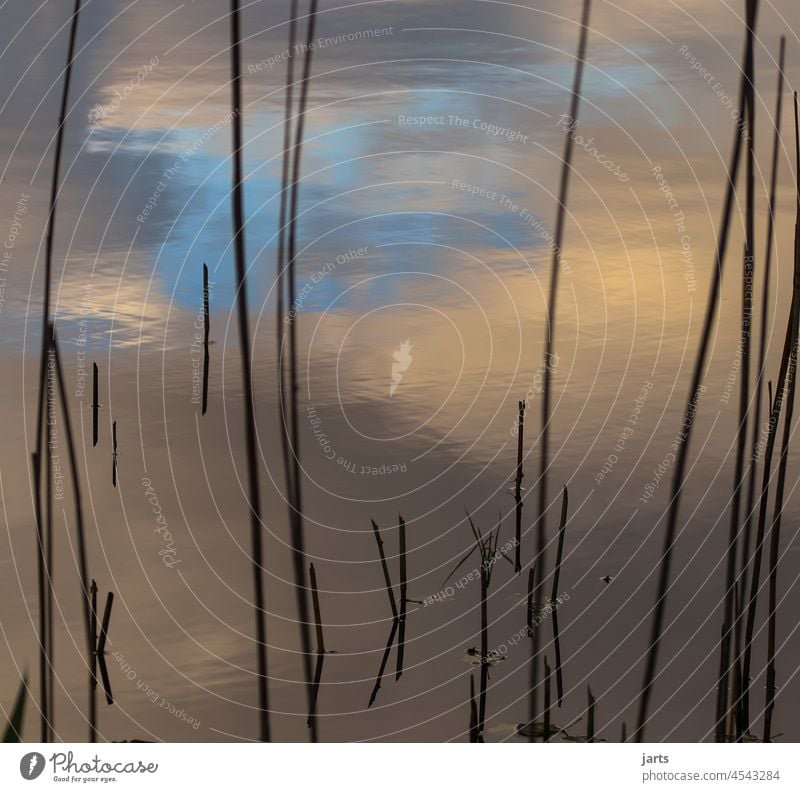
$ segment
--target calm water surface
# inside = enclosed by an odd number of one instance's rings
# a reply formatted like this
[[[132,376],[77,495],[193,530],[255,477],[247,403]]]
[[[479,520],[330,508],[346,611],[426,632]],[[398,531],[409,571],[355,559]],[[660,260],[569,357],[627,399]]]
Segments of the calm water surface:
[[[502,517],[501,546],[512,540],[517,401],[527,398],[522,560],[532,559],[539,448],[543,342],[556,197],[580,4],[397,1],[321,6],[303,153],[296,307],[301,345],[300,421],[307,550],[317,569],[327,647],[319,704],[322,740],[466,740],[471,647],[479,644],[479,584],[455,584],[476,567],[471,558],[443,590],[443,580],[472,544],[465,509],[485,531]],[[102,739],[250,740],[258,736],[250,554],[230,213],[229,30],[225,4],[89,1],[81,14],[56,228],[53,303],[65,366],[90,538],[90,569],[102,592],[116,592],[108,661],[117,704],[100,709]],[[550,564],[562,484],[571,495],[559,609],[566,698],[555,720],[565,726],[584,714],[587,683],[598,700],[599,733],[610,740],[634,720],[671,475],[655,476],[678,434],[709,283],[731,137],[743,29],[738,4],[595,2],[569,201],[557,324],[548,526]],[[6,250],[0,318],[3,424],[0,553],[0,701],[9,703],[24,670],[35,681],[37,604],[31,481],[45,227],[68,22],[66,4],[8,1],[0,7],[3,164],[0,227]],[[308,739],[279,441],[275,280],[288,5],[261,1],[244,9],[247,254],[264,518],[271,709],[274,735],[283,741]],[[688,741],[707,739],[712,726],[740,367],[737,351],[742,235],[737,205],[718,322],[691,454],[649,738]],[[527,578],[500,559],[491,584],[489,643],[507,657],[490,672],[488,740],[504,740],[526,716],[529,642],[520,638]],[[85,739],[85,690],[72,506],[68,495],[56,504],[56,731],[60,739]],[[792,703],[799,693],[800,637],[796,634],[800,457],[791,448],[781,551],[777,731],[800,740]],[[783,1],[762,6],[757,57],[759,221],[756,272],[760,292],[778,37],[788,34],[787,81],[797,80],[797,8]],[[410,607],[405,674],[385,680],[375,706],[366,706],[391,623],[370,520],[382,526],[393,579],[398,582],[397,514],[407,521]],[[768,379],[776,379],[791,283],[793,214],[790,148],[781,152],[777,232],[768,329]],[[197,332],[204,261],[212,281],[209,413],[196,404]],[[754,654],[753,711],[760,714],[764,694],[765,609],[760,609]],[[91,448],[90,362],[101,369],[101,442]],[[118,424],[119,487],[111,487],[111,420]],[[156,529],[152,490],[169,527],[171,543]],[[543,625],[544,651],[553,662],[551,626]],[[26,736],[39,734],[32,706]]]

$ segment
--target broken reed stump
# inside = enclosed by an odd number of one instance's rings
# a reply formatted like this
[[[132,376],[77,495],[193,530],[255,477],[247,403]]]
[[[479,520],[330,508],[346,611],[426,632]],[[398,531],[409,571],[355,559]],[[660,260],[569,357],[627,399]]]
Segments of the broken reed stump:
[[[590,686],[587,686],[587,699],[588,703],[587,714],[587,730],[586,741],[590,743],[595,742],[595,715],[596,703]]]
[[[116,489],[117,483],[117,462],[118,458],[117,451],[117,424],[116,420],[113,420],[112,425],[112,484]]]
[[[93,447],[96,447],[99,435],[99,385],[98,368],[96,362],[93,362],[93,379],[92,392],[93,396],[91,405],[92,411],[92,421],[93,443]]]

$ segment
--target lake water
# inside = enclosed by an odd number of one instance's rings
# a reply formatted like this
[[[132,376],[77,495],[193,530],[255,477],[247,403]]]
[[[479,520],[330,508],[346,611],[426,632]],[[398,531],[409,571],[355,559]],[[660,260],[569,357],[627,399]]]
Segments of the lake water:
[[[300,421],[306,548],[318,574],[327,655],[318,700],[321,740],[467,740],[471,647],[480,646],[479,584],[457,582],[478,567],[473,556],[445,586],[442,581],[473,544],[465,509],[484,531],[502,519],[500,546],[513,539],[517,401],[527,399],[522,558],[529,565],[534,551],[544,332],[559,174],[578,32],[579,4],[396,0],[321,7],[317,22],[300,191],[297,319],[301,354]],[[116,595],[107,656],[116,705],[100,707],[100,736],[106,740],[252,740],[258,737],[249,529],[230,208],[231,148],[229,25],[226,4],[89,1],[81,13],[65,137],[54,255],[53,304],[78,447],[92,578]],[[678,434],[703,318],[732,140],[743,32],[740,4],[594,3],[570,188],[553,366],[548,564],[552,564],[562,484],[570,497],[559,612],[566,698],[554,720],[564,726],[585,715],[587,684],[597,698],[599,735],[613,741],[635,722],[671,476],[654,476]],[[4,530],[0,531],[0,701],[8,707],[24,671],[38,692],[36,564],[30,458],[34,439],[44,245],[52,159],[68,34],[68,3],[3,3],[0,129],[4,146],[0,222],[5,248],[0,315],[4,432],[0,461]],[[260,2],[243,10],[246,245],[264,526],[271,710],[274,739],[307,740],[305,697],[293,589],[277,397],[275,287],[288,3]],[[680,741],[711,739],[738,401],[743,191],[737,203],[709,367],[693,440],[648,739]],[[61,740],[85,739],[85,674],[69,470],[65,466],[65,498],[56,502],[56,733]],[[530,641],[517,636],[524,625],[527,575],[498,560],[489,593],[490,643],[507,658],[491,669],[486,739],[513,739],[513,725],[526,720]],[[787,34],[787,85],[797,81],[797,8],[783,0],[761,8],[757,57],[757,323],[759,327],[779,36]],[[796,633],[800,453],[790,448],[780,565],[775,733],[800,740],[792,703],[800,692],[800,636]],[[786,88],[768,331],[767,379],[776,378],[791,289],[794,221],[790,91]],[[392,621],[370,520],[382,527],[392,579],[398,584],[398,513],[407,523],[410,609],[404,675],[387,676],[374,706],[366,706]],[[208,413],[197,404],[197,333],[204,261],[211,281],[211,363]],[[759,729],[766,659],[766,586],[753,655],[752,711]],[[91,446],[91,361],[100,367],[100,441]],[[111,421],[117,421],[119,483],[111,484]],[[37,709],[30,703],[25,736],[38,737]],[[543,624],[543,650],[553,664],[552,627]],[[172,539],[165,541],[152,506],[154,494]]]

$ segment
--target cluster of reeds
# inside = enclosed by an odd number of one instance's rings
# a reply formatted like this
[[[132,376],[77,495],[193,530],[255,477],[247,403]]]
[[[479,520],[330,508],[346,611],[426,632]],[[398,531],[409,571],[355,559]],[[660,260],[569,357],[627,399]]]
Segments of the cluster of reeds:
[[[670,501],[659,568],[659,573],[643,682],[639,700],[637,726],[634,735],[636,741],[643,741],[656,672],[671,572],[672,560],[691,438],[718,305],[722,274],[724,268],[736,188],[736,181],[743,141],[746,137],[745,106],[753,54],[757,6],[756,0],[747,0],[747,26],[743,69],[739,87],[737,124],[727,177],[727,184],[715,252],[714,266],[698,351],[695,360],[687,402],[682,424],[683,441],[677,451],[670,495]],[[723,628],[722,654],[724,658],[732,624],[729,620]],[[723,658],[719,672],[727,677],[729,663]],[[732,600],[732,585],[731,596],[726,595],[726,610]]]
[[[640,698],[636,740],[643,741],[656,671],[682,492],[692,429],[717,311],[743,141],[746,145],[744,249],[742,283],[740,394],[735,468],[732,489],[729,535],[726,550],[726,572],[714,732],[717,741],[757,739],[751,734],[751,662],[764,546],[769,533],[769,593],[766,686],[762,741],[771,741],[776,685],[777,576],[780,553],[780,531],[794,402],[800,308],[800,190],[797,194],[792,298],[775,390],[769,385],[769,416],[766,442],[761,453],[761,403],[766,353],[771,260],[774,241],[778,160],[784,75],[785,41],[781,38],[778,62],[778,80],[761,307],[760,339],[752,408],[752,449],[748,471],[745,465],[746,437],[751,408],[750,379],[750,339],[753,314],[755,199],[754,176],[755,165],[754,142],[756,125],[754,76],[754,46],[758,0],[747,0],[745,45],[738,101],[739,116],[727,176],[727,186],[715,256],[715,266],[683,424],[684,439],[676,458],[644,679]],[[780,459],[776,478],[772,520],[767,523],[773,457],[782,411],[784,424]],[[795,135],[796,167],[800,174],[800,138],[797,127],[797,102],[795,93]],[[745,515],[740,514],[746,476],[748,480]],[[750,547],[751,531],[756,508],[758,513],[754,543]],[[761,486],[757,492],[757,469],[761,461]]]

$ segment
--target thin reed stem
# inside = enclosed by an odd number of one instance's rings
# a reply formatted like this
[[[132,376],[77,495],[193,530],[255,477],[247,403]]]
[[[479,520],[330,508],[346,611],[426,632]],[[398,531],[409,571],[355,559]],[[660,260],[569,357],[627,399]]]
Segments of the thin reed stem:
[[[41,467],[44,463],[42,451],[42,441],[45,431],[44,419],[46,378],[45,373],[52,334],[50,330],[52,265],[57,203],[60,190],[60,174],[64,134],[81,1],[75,0],[71,18],[69,39],[57,128],[55,136],[54,157],[46,232],[41,336],[40,375],[37,407],[36,436],[34,462],[38,470],[33,480],[37,489],[36,499],[39,504],[36,515],[39,546],[42,557],[41,578],[45,581],[45,559],[49,551],[47,547],[47,529],[42,530],[40,522],[42,516],[39,489],[42,482]],[[46,588],[42,586],[40,605],[40,618],[44,619],[40,636],[40,671],[44,677],[40,682],[40,709],[42,716],[42,740],[47,743],[52,739],[51,716],[52,696],[48,694],[50,668],[51,664],[50,653],[52,649],[47,640],[47,633],[53,633],[47,623],[50,616],[44,597],[51,597],[49,581]],[[50,477],[51,459],[48,442],[47,462],[48,471],[47,482]],[[48,487],[46,508],[49,513],[51,496]],[[48,582],[51,572],[47,569]]]
[[[320,603],[315,568],[312,562],[309,567],[309,577],[312,594],[312,600],[314,615],[317,646],[317,654],[311,702],[307,723],[310,728],[316,719],[316,708],[321,680],[325,650]]]
[[[591,0],[583,0],[579,39],[569,113],[570,123],[565,138],[562,160],[550,277],[549,294],[546,322],[542,404],[541,413],[539,496],[537,520],[537,538],[535,559],[539,572],[535,586],[535,600],[541,603],[544,576],[546,568],[546,515],[548,500],[549,437],[551,414],[551,383],[555,344],[556,313],[560,271],[561,267],[570,171],[573,149],[574,128],[577,123],[588,38]],[[537,705],[539,638],[538,630],[534,629],[533,633],[530,675],[530,721],[534,722],[538,716]]]
[[[232,210],[237,290],[236,294],[244,402],[244,425],[248,482],[248,497],[250,509],[251,543],[254,587],[254,607],[257,656],[259,739],[264,742],[271,741],[268,693],[267,646],[264,602],[262,530],[259,482],[257,460],[255,411],[251,365],[251,354],[247,299],[244,224],[243,169],[242,165],[243,151],[240,34],[240,12],[238,0],[231,0],[231,71],[233,130]]]
[[[747,143],[746,154],[746,201],[742,288],[742,301],[740,331],[740,361],[738,377],[740,386],[735,469],[732,492],[728,545],[726,549],[726,581],[724,595],[724,621],[726,628],[721,641],[721,673],[717,688],[717,713],[716,736],[717,743],[725,740],[725,714],[728,709],[729,682],[731,658],[731,629],[734,624],[734,589],[736,576],[737,545],[740,526],[740,507],[744,481],[748,415],[750,396],[750,359],[754,258],[755,212],[755,184],[754,179],[755,157],[755,92],[754,53],[751,47],[745,56],[745,98]],[[747,25],[753,24],[751,6],[748,8]]]
[[[568,508],[568,491],[565,485],[563,491],[556,562],[554,571],[553,584],[551,595],[552,621],[554,640],[555,662],[558,707],[562,707],[563,690],[562,664],[558,620],[559,584]]]
[[[312,694],[310,653],[311,647],[305,577],[305,550],[304,543],[298,411],[297,405],[298,387],[298,354],[296,313],[294,309],[296,301],[296,257],[297,219],[299,208],[299,187],[306,109],[311,70],[318,0],[311,0],[308,19],[302,83],[298,103],[298,115],[295,131],[288,223],[288,297],[290,309],[288,315],[290,362],[290,411],[292,470],[291,480],[287,482],[290,495],[290,527],[294,575],[303,657],[303,664],[309,700]],[[312,722],[311,741],[317,742],[316,730]]]

